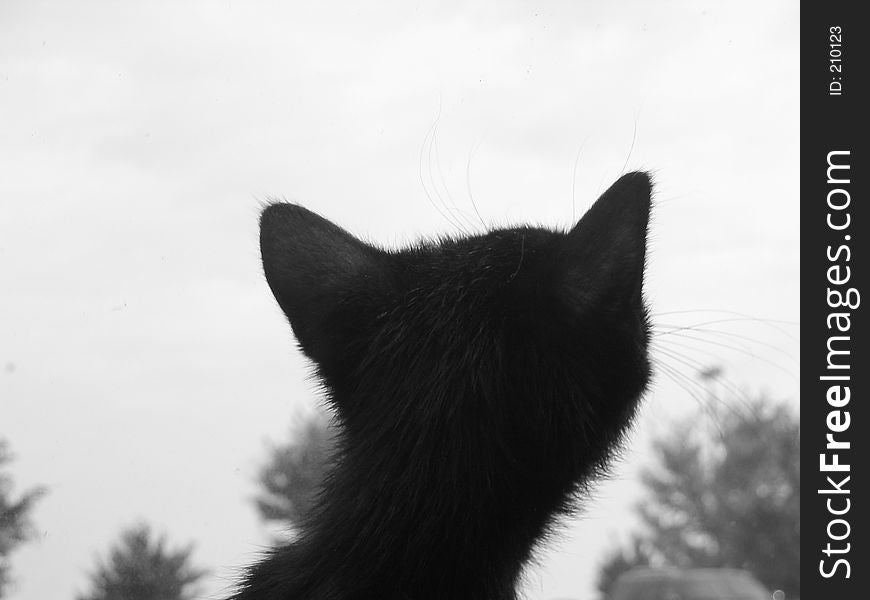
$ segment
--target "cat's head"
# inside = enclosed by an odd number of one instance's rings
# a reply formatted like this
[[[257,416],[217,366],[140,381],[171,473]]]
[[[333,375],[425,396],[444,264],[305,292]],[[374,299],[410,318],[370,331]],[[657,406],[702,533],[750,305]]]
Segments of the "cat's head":
[[[529,448],[528,461],[564,460],[571,479],[578,479],[603,459],[622,431],[649,379],[647,315],[642,292],[652,182],[646,173],[629,173],[612,185],[568,233],[530,227],[501,228],[479,235],[424,242],[402,250],[383,250],[363,241],[307,209],[287,203],[268,206],[261,217],[261,251],[267,280],[302,349],[315,363],[348,437],[375,447],[378,440],[398,451],[413,452],[427,438],[446,462],[466,460],[470,453],[501,453],[499,445]]]

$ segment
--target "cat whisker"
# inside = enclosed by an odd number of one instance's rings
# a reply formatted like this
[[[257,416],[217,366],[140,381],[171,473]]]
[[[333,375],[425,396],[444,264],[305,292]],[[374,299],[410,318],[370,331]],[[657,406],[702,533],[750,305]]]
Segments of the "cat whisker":
[[[485,230],[487,226],[480,214],[472,193],[471,180],[471,164],[472,156],[478,144],[473,144],[469,152],[466,168],[466,186],[469,199],[475,213],[480,221]]]
[[[699,313],[717,313],[737,317],[734,321],[750,321],[765,325],[779,332],[795,341],[799,341],[797,337],[785,329],[782,325],[799,327],[801,323],[788,320],[762,318],[736,311],[717,309],[687,309],[683,310],[669,311],[652,314],[654,317]]]
[[[687,335],[688,331],[702,336],[707,335],[726,339],[722,343],[728,342],[733,344],[733,349],[758,356],[751,346],[764,347],[784,356],[796,364],[800,361],[794,355],[777,345],[764,342],[753,337],[710,328],[694,327],[674,327],[670,329],[654,328],[656,331],[655,335],[660,339],[670,339],[677,337],[688,339],[695,339],[694,336]],[[738,339],[748,343],[739,343]]]
[[[426,149],[429,139],[433,132],[435,125],[434,123],[427,132],[425,136],[420,150],[419,161],[419,179],[424,192],[431,206],[437,211],[439,215],[454,227],[458,229],[462,229],[459,225],[446,215],[442,209],[437,204],[433,198],[426,183],[424,175],[424,157],[426,153]]]
[[[430,144],[429,168],[431,180],[436,194],[441,201],[446,210],[452,215],[457,215],[457,220],[460,220],[474,231],[475,225],[471,219],[458,207],[453,199],[445,180],[441,166],[440,155],[438,151],[437,140],[437,120],[436,122]],[[438,191],[438,186],[434,176],[436,170],[445,195],[451,204],[449,206]],[[434,154],[435,171],[432,168],[432,154]]]
[[[671,365],[661,360],[657,360],[656,365],[672,382],[685,391],[710,418],[710,422],[714,425],[721,439],[724,439],[724,434],[718,422],[718,416],[709,404],[710,397],[705,398],[698,390],[693,388],[699,388],[706,393],[708,390],[703,386]]]
[[[728,379],[723,379],[721,375],[716,375],[707,379],[708,383],[702,383],[696,378],[688,375],[672,364],[659,360],[656,364],[670,370],[672,381],[674,377],[682,380],[684,385],[680,385],[711,417],[718,430],[718,420],[720,411],[725,410],[736,416],[743,418],[747,413],[755,417],[758,416],[757,409],[749,395]],[[716,389],[711,383],[720,383],[727,388],[727,392],[741,402],[736,406],[720,393]]]
[[[699,373],[709,370],[709,366],[699,361],[684,355],[678,351],[659,347],[656,351]],[[746,408],[751,407],[751,400],[747,393],[736,385],[730,378],[724,377],[720,375],[710,379],[721,384],[737,399],[741,401]],[[728,403],[722,400],[723,405]]]
[[[661,338],[666,335],[673,335],[678,337],[692,340],[714,346],[719,347],[738,352],[765,363],[788,375],[788,376],[797,382],[797,378],[792,371],[773,361],[749,349],[738,346],[704,338],[690,334],[684,331],[666,331],[668,332],[656,333],[656,338]]]
[[[765,346],[773,350],[783,354],[790,358],[794,358],[792,355],[780,347],[776,345],[764,342],[756,338],[742,334],[709,327],[709,325],[745,321],[742,319],[721,319],[719,320],[709,321],[688,325],[671,325],[662,323],[656,324],[660,327],[667,328],[672,331],[679,331],[688,330],[741,339],[751,342],[755,344]],[[669,332],[662,332],[664,334]]]
[[[635,146],[637,133],[637,119],[635,119],[632,137],[632,139],[629,150],[624,163],[620,172],[621,173],[625,173],[628,164],[632,153]]]
[[[572,224],[576,222],[575,210],[576,198],[576,179],[580,156],[588,138],[588,135],[581,143],[574,160],[572,175],[572,182],[571,205],[572,208],[571,219]]]
[[[432,160],[432,146],[438,122],[437,118],[424,138],[420,153],[419,162],[419,176],[421,185],[428,200],[433,207],[439,214],[443,218],[455,228],[466,234],[469,233],[463,225],[454,218],[438,192],[437,187],[434,183],[431,166]],[[442,206],[437,203],[433,197],[429,186],[426,181],[426,172],[423,165],[428,171],[428,178],[436,197]]]
[[[667,340],[675,337],[682,338],[687,338],[686,332],[690,332],[700,335],[712,335],[715,330],[710,330],[685,326],[678,326],[660,325],[653,327],[654,334],[658,340]],[[751,347],[737,341],[732,341],[733,349],[741,349],[747,352],[752,352]]]
[[[714,362],[730,367],[729,362],[724,358],[722,353],[711,350],[704,347],[700,347],[687,343],[672,339],[657,339],[655,342],[656,347],[660,348],[664,345],[671,346],[673,351],[679,351],[675,348],[685,349],[689,350],[693,353],[701,353],[714,359]]]
[[[440,118],[440,108],[439,110],[439,117],[433,125],[432,134],[429,140],[429,147],[427,157],[427,167],[429,179],[436,197],[448,215],[452,217],[452,222],[456,224],[465,234],[470,234],[467,224],[462,220],[462,216],[454,206],[452,211],[440,192],[438,184],[435,178],[435,173],[436,169],[433,169],[433,160],[440,174],[440,163],[437,152],[437,129]],[[449,199],[449,193],[444,187]]]
[[[701,397],[693,387],[697,385],[697,382],[666,361],[662,356],[655,356],[655,366],[657,371],[662,373],[675,383],[688,394],[694,400],[700,405],[705,403],[707,400]]]

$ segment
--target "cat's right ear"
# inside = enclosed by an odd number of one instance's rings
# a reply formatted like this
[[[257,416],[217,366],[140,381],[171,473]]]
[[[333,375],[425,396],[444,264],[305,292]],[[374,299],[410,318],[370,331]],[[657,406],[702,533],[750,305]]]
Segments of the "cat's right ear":
[[[341,355],[354,341],[353,332],[363,325],[360,321],[366,318],[367,307],[375,305],[389,285],[384,253],[361,241],[333,223],[298,205],[278,203],[269,206],[263,211],[260,221],[260,243],[262,260],[266,279],[279,305],[287,317],[304,352],[319,363],[328,362],[330,358]]]
[[[562,267],[563,284],[572,303],[577,306],[618,307],[627,305],[640,306],[642,302],[642,288],[646,254],[647,232],[651,207],[652,183],[649,173],[633,172],[622,176],[601,196],[567,235]]]

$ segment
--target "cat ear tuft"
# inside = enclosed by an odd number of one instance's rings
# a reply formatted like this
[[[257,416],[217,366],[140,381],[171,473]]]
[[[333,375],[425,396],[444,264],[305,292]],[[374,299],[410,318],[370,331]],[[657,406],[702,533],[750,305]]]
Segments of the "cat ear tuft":
[[[317,361],[328,352],[342,344],[342,320],[336,313],[381,285],[385,279],[381,260],[384,256],[382,252],[364,243],[337,225],[298,205],[279,203],[268,206],[262,213],[260,221],[260,243],[262,260],[266,279],[278,303],[286,315],[303,350]]]
[[[652,183],[649,174],[642,172],[632,172],[621,177],[605,191],[568,234],[562,265],[563,282],[567,289],[570,300],[576,305],[608,303],[616,305],[641,302],[641,298],[646,249],[647,231],[651,206]]]

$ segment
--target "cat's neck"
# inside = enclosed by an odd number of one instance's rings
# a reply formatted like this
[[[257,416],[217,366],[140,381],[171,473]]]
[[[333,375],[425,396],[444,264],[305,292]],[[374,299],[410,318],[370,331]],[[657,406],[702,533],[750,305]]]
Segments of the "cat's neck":
[[[542,469],[543,457],[522,452],[503,452],[489,439],[474,439],[469,430],[444,432],[432,427],[400,437],[406,445],[371,443],[371,432],[366,432],[365,447],[342,448],[337,466],[325,484],[323,504],[317,507],[295,543],[275,551],[252,570],[248,580],[258,587],[244,588],[236,600],[284,600],[294,598],[440,600],[445,599],[514,600],[522,569],[554,516],[569,504],[575,474],[560,473],[559,461],[551,458]],[[433,400],[423,390],[417,398],[403,399],[417,407]],[[480,405],[480,397],[456,398],[457,406]],[[492,423],[487,423],[486,435],[510,437]],[[475,425],[470,413],[457,420],[465,428]],[[342,445],[359,443],[353,438],[344,438]]]

